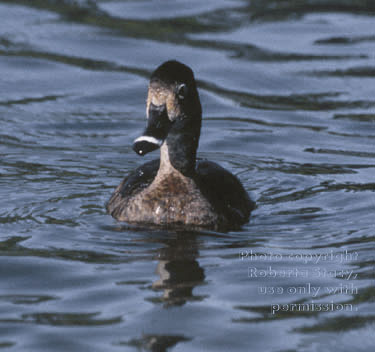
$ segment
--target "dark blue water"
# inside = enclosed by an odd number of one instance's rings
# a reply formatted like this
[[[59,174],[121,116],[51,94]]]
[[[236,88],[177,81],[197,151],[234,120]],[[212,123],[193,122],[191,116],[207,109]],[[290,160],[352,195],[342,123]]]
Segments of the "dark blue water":
[[[17,0],[0,2],[0,350],[19,351],[310,351],[367,351],[373,348],[375,319],[374,264],[375,214],[375,7],[372,2],[352,0],[221,1],[129,1]],[[199,83],[204,115],[199,157],[212,159],[236,174],[257,203],[252,219],[241,231],[222,233],[200,233],[137,229],[117,222],[105,213],[104,204],[124,176],[141,163],[156,157],[157,153],[141,159],[131,149],[132,142],[144,128],[146,91],[149,75],[161,62],[174,58],[192,66]]]

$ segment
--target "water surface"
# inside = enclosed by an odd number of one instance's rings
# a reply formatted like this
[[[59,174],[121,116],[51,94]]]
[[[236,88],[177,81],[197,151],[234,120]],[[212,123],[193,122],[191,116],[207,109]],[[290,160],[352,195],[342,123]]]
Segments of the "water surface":
[[[0,125],[0,350],[26,351],[337,351],[337,340],[341,351],[368,351],[374,344],[375,124],[375,45],[374,6],[367,1],[247,1],[243,0],[177,1],[53,1],[1,1],[0,6]],[[146,88],[149,75],[160,63],[173,57],[191,66],[198,80],[204,115],[199,156],[219,163],[238,176],[257,204],[251,220],[241,231],[225,233],[199,233],[136,229],[117,222],[105,213],[104,204],[124,176],[141,163],[156,157],[157,153],[141,159],[131,150],[131,142],[144,129]]]

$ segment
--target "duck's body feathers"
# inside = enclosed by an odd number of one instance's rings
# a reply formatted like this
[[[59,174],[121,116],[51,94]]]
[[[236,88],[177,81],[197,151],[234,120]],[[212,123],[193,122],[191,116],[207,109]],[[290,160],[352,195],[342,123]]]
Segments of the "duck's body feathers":
[[[107,210],[111,215],[120,220],[132,223],[144,223],[174,226],[186,225],[184,226],[220,229],[231,228],[239,226],[247,222],[251,211],[255,206],[244,189],[238,178],[216,163],[206,160],[197,160],[195,174],[190,178],[184,177],[178,173],[166,176],[162,179],[155,180],[160,166],[160,159],[156,159],[142,165],[130,173],[117,188],[107,204]]]
[[[196,159],[202,120],[202,110],[194,74],[188,66],[173,60],[164,63],[153,72],[150,79],[146,104],[147,125],[142,135],[134,141],[133,150],[142,156],[160,147],[160,159],[148,162],[129,174],[117,188],[107,204],[107,211],[118,220],[142,225],[154,225],[166,227],[203,228],[222,230],[237,228],[248,221],[254,205],[238,178],[217,164],[209,161],[201,161]]]

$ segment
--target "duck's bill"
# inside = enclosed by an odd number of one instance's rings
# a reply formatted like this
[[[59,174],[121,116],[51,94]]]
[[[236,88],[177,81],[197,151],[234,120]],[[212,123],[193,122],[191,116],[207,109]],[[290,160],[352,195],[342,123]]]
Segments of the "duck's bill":
[[[137,138],[134,142],[133,146],[133,150],[138,154],[142,156],[157,149],[162,145],[163,142],[164,141],[151,136],[144,135],[142,136]]]
[[[156,106],[151,103],[149,107],[148,116],[148,123],[146,128],[142,136],[138,137],[134,142],[133,146],[133,150],[138,154],[142,156],[157,149],[162,145],[168,134],[171,123],[168,117],[167,110],[165,105]]]

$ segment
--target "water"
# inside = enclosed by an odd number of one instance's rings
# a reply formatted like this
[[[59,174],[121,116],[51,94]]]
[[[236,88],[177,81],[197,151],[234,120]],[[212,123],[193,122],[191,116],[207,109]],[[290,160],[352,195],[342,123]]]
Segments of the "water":
[[[375,129],[375,48],[374,3],[354,0],[216,1],[20,1],[0,1],[0,197],[0,350],[23,351],[336,351],[339,342],[341,351],[369,351],[374,344],[374,339]],[[241,231],[225,233],[181,233],[136,229],[116,222],[105,213],[104,205],[115,187],[128,172],[157,153],[140,159],[131,149],[131,143],[144,128],[147,81],[151,72],[162,62],[175,57],[192,67],[199,82],[204,117],[199,156],[218,162],[238,176],[257,203],[252,219]]]

